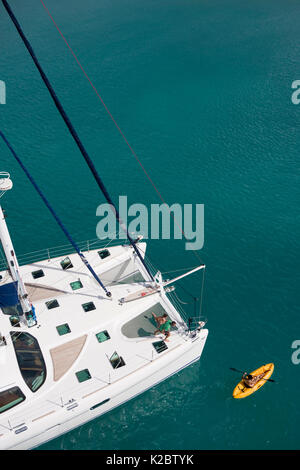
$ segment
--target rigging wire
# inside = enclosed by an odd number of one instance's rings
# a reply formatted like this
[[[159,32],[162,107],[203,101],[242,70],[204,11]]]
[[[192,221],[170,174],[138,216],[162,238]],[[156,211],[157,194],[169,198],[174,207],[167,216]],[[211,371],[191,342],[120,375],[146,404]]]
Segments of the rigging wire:
[[[83,262],[89,270],[98,283],[102,288],[105,292],[108,297],[112,295],[106,288],[101,281],[98,276],[90,265],[85,257],[67,230],[64,225],[55,212],[42,192],[37,184],[19,158],[1,130],[0,131],[0,135],[14,157],[16,161],[17,161],[28,178],[38,193],[56,221],[78,254]]]
[[[204,286],[205,278],[205,274],[206,268],[204,268],[203,270],[202,283],[201,290],[200,301],[200,305],[199,314],[201,317],[202,313],[203,299]]]
[[[68,128],[68,129],[79,149],[88,166],[91,171],[93,176],[110,207],[120,226],[125,233],[130,243],[134,249],[141,263],[144,267],[150,277],[150,280],[154,282],[154,279],[151,273],[143,259],[136,244],[130,235],[126,226],[121,219],[119,213],[110,196],[92,160],[88,154],[84,146],[57,96],[49,80],[41,66],[36,56],[30,43],[26,37],[20,25],[6,0],[1,0],[4,6],[15,27],[39,72],[41,77],[49,92],[53,100],[56,107]]]
[[[196,297],[187,289],[180,283],[177,280],[177,285],[191,297],[193,298],[193,302],[186,302],[181,301],[175,292],[171,293],[177,298],[180,303],[185,304],[189,304],[193,303],[194,304],[194,308],[195,316],[197,316],[196,313],[196,305],[198,300],[199,302],[199,316],[203,315],[202,314],[203,301],[204,291],[205,273],[206,267],[202,270],[202,279],[200,297]],[[154,264],[150,259],[148,255],[146,255],[144,251],[141,249],[149,265],[153,270],[154,273],[158,271]],[[182,269],[178,270],[170,271],[165,271],[161,274],[166,273],[164,274],[180,271],[182,271]]]
[[[29,42],[25,36],[20,25],[14,15],[6,0],[2,0],[3,5],[8,13],[33,60],[52,98],[57,108],[65,122],[82,155],[86,161],[96,181],[107,201],[111,206],[116,217],[126,234],[128,239],[152,280],[154,279],[149,269],[145,263],[135,243],[131,238],[127,229],[120,218],[117,210],[111,199],[109,194],[100,177],[92,161],[86,151],[82,143],[50,83],[41,66]],[[162,202],[166,205],[176,224],[180,229],[185,239],[187,239],[181,226],[177,222],[173,213],[168,206],[149,175],[119,126],[104,102],[102,98],[88,76],[71,47],[69,45],[66,39],[58,27],[52,16],[43,1],[44,0],[40,0],[52,21],[73,55],[76,61],[93,88],[113,122],[147,177],[151,183]],[[201,294],[201,309],[202,307],[204,277],[203,275]],[[202,262],[201,258],[195,250],[194,255]],[[4,136],[2,135],[7,144],[9,145]],[[198,299],[193,296],[196,301]]]
[[[181,225],[177,222],[173,212],[171,210],[147,171],[131,145],[109,109],[105,103],[102,97],[88,75],[78,58],[74,51],[71,47],[66,38],[55,21],[52,15],[43,0],[40,0],[44,8],[55,27],[67,46],[81,70],[87,79],[96,94],[98,98],[101,102],[107,113],[130,150],[131,153],[142,169],[144,173],[154,189],[160,199],[167,207],[173,219],[175,224],[177,225],[185,239],[187,240],[186,236]],[[194,254],[201,263],[204,264],[201,258],[197,252],[193,250]]]

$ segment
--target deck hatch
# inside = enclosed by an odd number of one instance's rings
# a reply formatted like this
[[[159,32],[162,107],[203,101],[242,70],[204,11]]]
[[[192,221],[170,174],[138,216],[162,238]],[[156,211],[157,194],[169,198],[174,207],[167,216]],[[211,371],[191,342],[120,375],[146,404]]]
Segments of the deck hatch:
[[[42,269],[34,271],[31,273],[33,278],[36,279],[40,278],[45,276],[44,271]]]
[[[109,250],[105,249],[103,250],[98,251],[98,253],[101,259],[105,259],[106,257],[110,256],[110,254]]]
[[[68,269],[73,268],[73,265],[69,257],[67,257],[63,259],[60,263],[63,270],[67,270]]]
[[[105,342],[106,341],[110,339],[110,336],[106,330],[103,331],[96,334],[96,337],[99,343]]]
[[[151,344],[154,346],[154,347],[157,353],[160,353],[166,350],[167,348],[168,350],[168,346],[167,346],[164,341],[158,341]]]
[[[122,357],[120,357],[116,351],[115,351],[111,357],[109,359],[112,366],[115,369],[119,368],[125,365],[125,363]]]
[[[20,319],[18,315],[11,315],[9,318],[10,322],[13,327],[20,327]]]
[[[80,383],[85,381],[91,379],[91,377],[90,373],[88,369],[84,369],[84,370],[79,371],[75,373],[75,374],[77,378]]]
[[[31,272],[33,279],[38,279],[40,277],[44,277],[45,275],[44,271],[41,269],[36,270],[38,271],[32,271],[32,274]]]
[[[71,330],[68,324],[66,323],[67,324],[63,324],[56,327],[57,331],[60,336],[67,334],[71,332]]]
[[[82,307],[85,312],[88,312],[96,309],[95,304],[92,302],[89,302],[82,304]]]
[[[58,303],[57,299],[53,299],[53,300],[48,301],[45,303],[48,309],[51,309],[59,307],[59,303]]]
[[[73,282],[71,282],[70,285],[72,289],[72,290],[76,290],[82,288],[83,286],[82,282],[79,280]]]

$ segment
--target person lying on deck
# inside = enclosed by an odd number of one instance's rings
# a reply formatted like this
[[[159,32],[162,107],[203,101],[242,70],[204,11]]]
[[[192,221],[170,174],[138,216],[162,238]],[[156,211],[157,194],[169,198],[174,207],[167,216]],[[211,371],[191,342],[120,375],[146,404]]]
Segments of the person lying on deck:
[[[158,328],[167,321],[167,317],[168,317],[166,313],[161,316],[157,316],[153,311],[152,314],[155,320],[158,327]]]
[[[154,334],[160,333],[164,333],[165,335],[164,341],[168,342],[169,341],[168,338],[170,336],[170,332],[171,326],[174,327],[176,326],[176,322],[169,319],[167,321],[160,325],[159,329],[154,332]]]

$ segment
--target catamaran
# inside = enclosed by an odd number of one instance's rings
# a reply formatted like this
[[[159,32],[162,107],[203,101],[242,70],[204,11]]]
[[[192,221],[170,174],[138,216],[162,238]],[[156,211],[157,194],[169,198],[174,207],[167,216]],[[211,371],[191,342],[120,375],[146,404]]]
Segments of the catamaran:
[[[75,242],[63,223],[58,217],[42,191],[1,131],[0,136],[52,214],[68,239],[69,245],[17,257],[3,211],[0,205],[0,237],[3,259],[0,269],[0,449],[32,449],[104,414],[142,393],[200,359],[208,334],[205,323],[200,317],[188,318],[172,297],[176,281],[192,273],[205,269],[204,263],[170,280],[164,280],[162,274],[147,263],[146,243],[140,236],[136,238],[124,226],[104,184],[54,91],[6,0],[2,0],[56,105],[106,199],[110,203],[121,228],[127,234],[128,242],[121,244],[116,240],[106,241],[97,240],[81,243]],[[158,329],[154,316],[165,316],[176,323],[167,341],[164,334],[153,334]],[[0,198],[13,189],[12,177],[3,170],[0,174]]]

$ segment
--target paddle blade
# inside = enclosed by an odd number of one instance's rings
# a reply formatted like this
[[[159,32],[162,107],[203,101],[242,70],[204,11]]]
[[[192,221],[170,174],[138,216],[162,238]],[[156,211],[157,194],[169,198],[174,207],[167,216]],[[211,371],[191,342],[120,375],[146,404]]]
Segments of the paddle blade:
[[[230,367],[229,369],[233,371],[239,372],[240,373],[244,373],[244,372],[234,368]]]

